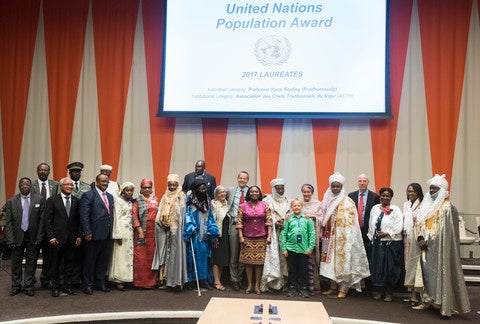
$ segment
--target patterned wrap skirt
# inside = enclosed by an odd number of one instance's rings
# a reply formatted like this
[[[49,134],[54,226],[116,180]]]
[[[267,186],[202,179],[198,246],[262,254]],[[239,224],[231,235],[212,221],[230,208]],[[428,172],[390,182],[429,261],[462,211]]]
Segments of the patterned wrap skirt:
[[[250,238],[244,237],[244,242],[241,246],[239,258],[239,262],[246,264],[255,265],[263,265],[264,263],[267,243],[266,242],[266,235],[261,237]]]

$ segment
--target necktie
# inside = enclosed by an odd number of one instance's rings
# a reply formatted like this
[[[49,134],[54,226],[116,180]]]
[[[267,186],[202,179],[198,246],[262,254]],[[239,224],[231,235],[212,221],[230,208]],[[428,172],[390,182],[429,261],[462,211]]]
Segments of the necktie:
[[[364,197],[363,199],[364,193],[360,193],[360,196],[358,206],[358,221],[361,229],[363,226],[363,219],[364,201]]]
[[[70,200],[70,196],[67,196],[65,197],[66,201],[65,206],[68,218],[70,216],[71,204]]]
[[[75,191],[78,192],[78,182],[75,182]]]
[[[109,206],[107,198],[105,192],[102,193],[103,200],[105,204],[107,211],[108,214],[109,212]]]
[[[24,197],[24,201],[23,205],[22,216],[21,228],[25,233],[28,229],[29,225],[29,207],[30,205],[28,197]]]
[[[241,194],[239,202],[239,204],[241,204],[245,202],[245,198],[244,191],[245,190],[241,189]]]
[[[46,187],[45,182],[42,182],[41,195],[45,200],[47,197]]]

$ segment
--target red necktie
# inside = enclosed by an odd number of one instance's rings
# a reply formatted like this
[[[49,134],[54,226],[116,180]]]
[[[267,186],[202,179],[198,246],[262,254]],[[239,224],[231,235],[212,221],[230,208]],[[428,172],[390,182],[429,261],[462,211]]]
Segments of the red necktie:
[[[245,198],[244,191],[245,190],[241,189],[241,194],[239,202],[239,204],[241,204],[245,202]]]
[[[102,194],[105,205],[107,209],[107,213],[109,213],[109,206],[107,198],[105,192],[102,193]]]
[[[360,228],[364,227],[363,226],[363,217],[362,219],[363,214],[364,204],[364,200],[363,198],[364,194],[362,193],[360,193],[360,196],[358,206],[358,220]]]

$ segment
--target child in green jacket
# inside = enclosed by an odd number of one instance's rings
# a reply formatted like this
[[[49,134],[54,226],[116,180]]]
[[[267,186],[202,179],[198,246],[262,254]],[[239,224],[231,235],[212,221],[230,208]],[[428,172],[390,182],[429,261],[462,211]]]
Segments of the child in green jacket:
[[[297,294],[305,298],[309,297],[307,290],[307,267],[309,258],[315,246],[316,239],[314,225],[311,219],[305,218],[305,214],[302,213],[302,202],[297,197],[291,201],[291,209],[293,212],[285,223],[285,227],[281,234],[281,247],[283,254],[287,259],[289,280],[289,288],[287,296],[292,297]]]

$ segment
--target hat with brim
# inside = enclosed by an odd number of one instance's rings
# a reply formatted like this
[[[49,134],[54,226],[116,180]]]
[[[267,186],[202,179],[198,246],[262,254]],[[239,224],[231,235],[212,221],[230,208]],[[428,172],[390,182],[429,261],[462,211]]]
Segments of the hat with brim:
[[[73,162],[67,165],[67,167],[68,170],[81,170],[79,171],[83,170],[84,165],[82,164],[84,163],[78,162]]]

